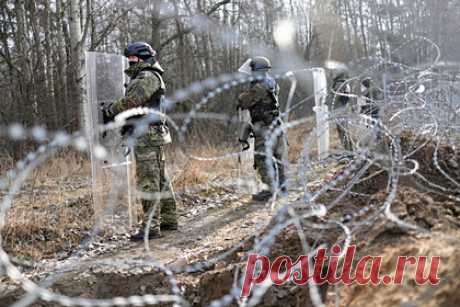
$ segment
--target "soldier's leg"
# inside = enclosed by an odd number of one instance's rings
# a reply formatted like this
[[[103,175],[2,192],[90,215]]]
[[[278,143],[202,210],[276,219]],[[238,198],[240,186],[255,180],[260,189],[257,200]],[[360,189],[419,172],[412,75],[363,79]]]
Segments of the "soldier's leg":
[[[286,184],[286,169],[284,163],[284,155],[286,154],[287,146],[287,140],[284,134],[278,136],[273,144],[266,144],[264,138],[255,138],[255,149],[256,153],[254,158],[255,166],[263,183],[267,184],[269,190],[260,192],[254,199],[258,199],[263,200],[272,195],[275,189],[281,188],[284,193],[287,189]],[[267,160],[266,155],[266,145],[270,145],[272,154],[271,158]]]
[[[273,149],[274,155],[275,160],[276,158],[276,165],[275,180],[278,180],[278,187],[282,189],[282,190],[286,190],[286,168],[284,164],[284,159],[287,152],[288,147],[286,135],[282,134],[278,136],[277,141]]]
[[[346,142],[345,145],[345,149],[349,151],[354,151],[354,147],[352,139],[350,134],[348,130],[345,133]]]
[[[256,135],[254,143],[254,152],[255,150],[254,159],[254,166],[258,173],[262,182],[267,185],[271,190],[273,182],[270,175],[269,170],[271,165],[273,165],[271,161],[267,163],[266,155],[266,151],[265,140],[263,136]]]
[[[160,184],[161,172],[160,158],[155,150],[155,147],[150,146],[148,137],[147,135],[139,138],[135,151],[136,159],[136,166],[138,186],[141,191],[148,193],[156,193],[160,192],[161,186]],[[145,228],[149,219],[149,216],[154,210],[152,219],[150,221],[150,231],[153,234],[160,234],[160,208],[161,208],[159,196],[157,193],[158,198],[154,200],[141,199],[143,211],[142,222],[142,227]]]
[[[371,116],[374,120],[378,121],[380,120],[379,111],[380,111],[378,107],[374,107],[373,111],[371,115]],[[382,134],[378,126],[379,125],[376,125],[375,130],[375,134],[376,142],[380,142],[381,140]]]
[[[165,159],[164,148],[162,147],[158,147],[158,151],[160,158],[160,187],[162,192],[161,207],[161,229],[166,229],[172,230],[177,229],[178,225],[176,213],[176,201],[172,187],[167,175],[165,168]]]
[[[345,132],[343,128],[341,123],[337,123],[336,126],[337,133],[341,143],[344,148],[346,147],[346,143]]]
[[[352,142],[350,136],[348,132],[348,129],[345,123],[341,123],[336,126],[340,141],[344,149],[349,151],[353,151],[353,147]]]
[[[256,194],[253,195],[252,198],[255,201],[268,201],[273,195],[271,191],[272,189],[272,181],[269,172],[269,164],[267,164],[265,153],[265,148],[264,137],[256,134],[254,142],[254,167],[257,171],[259,175],[260,179],[268,188],[262,190]]]

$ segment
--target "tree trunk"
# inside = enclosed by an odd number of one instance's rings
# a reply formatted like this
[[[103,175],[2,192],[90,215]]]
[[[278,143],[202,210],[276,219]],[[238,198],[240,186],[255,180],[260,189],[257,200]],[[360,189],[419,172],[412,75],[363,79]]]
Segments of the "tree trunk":
[[[44,115],[47,114],[47,103],[49,90],[46,83],[46,63],[44,60],[43,48],[40,37],[40,28],[37,16],[37,10],[35,1],[27,1],[27,9],[29,13],[30,26],[32,30],[33,38],[33,49],[31,53],[33,63],[32,67],[31,82],[32,93],[34,109],[34,118],[35,124],[38,124],[41,118],[50,118]]]
[[[365,21],[363,13],[363,0],[359,0],[358,8],[359,10],[359,14],[360,26],[362,38],[363,52],[364,50],[364,56],[368,56],[369,54],[368,50],[368,46],[365,28]]]
[[[48,124],[52,129],[56,129],[58,126],[57,110],[56,101],[55,89],[53,77],[53,68],[54,66],[52,52],[53,48],[51,46],[51,33],[52,33],[50,25],[51,21],[50,14],[49,0],[44,0],[44,31],[45,33],[44,50],[46,57],[46,63],[45,67],[46,71],[46,83],[47,93],[46,110],[48,120]]]
[[[70,66],[71,70],[71,83],[72,105],[76,107],[71,108],[71,113],[76,121],[69,123],[71,128],[76,128],[79,123],[81,128],[82,124],[80,122],[84,96],[83,78],[84,58],[84,42],[82,42],[82,33],[80,1],[76,0],[70,0],[69,13],[70,48],[71,62]]]
[[[31,75],[31,70],[29,67],[28,55],[26,49],[26,40],[24,10],[24,0],[17,0],[14,7],[17,23],[17,27],[15,35],[15,41],[18,57],[18,66],[19,70],[18,79],[18,92],[20,97],[17,103],[17,109],[16,114],[21,118],[20,122],[27,123],[32,123],[31,119],[33,112],[33,104],[30,93],[30,81],[28,77]]]
[[[151,33],[151,42],[153,46],[154,49],[159,50],[159,49],[161,45],[161,33],[160,31],[161,27],[161,23],[162,23],[160,18],[161,8],[163,5],[163,1],[161,0],[154,0],[152,6],[149,0],[149,6],[151,5],[151,26],[152,24]]]
[[[62,115],[59,121],[59,125],[62,126],[66,125],[70,121],[69,106],[71,105],[70,100],[68,76],[69,76],[68,63],[68,59],[65,41],[65,35],[67,28],[64,18],[64,9],[62,0],[56,0],[56,10],[55,14],[56,18],[55,25],[56,23],[56,52],[55,56],[56,68],[55,70],[56,74],[54,80],[56,96],[57,111]]]

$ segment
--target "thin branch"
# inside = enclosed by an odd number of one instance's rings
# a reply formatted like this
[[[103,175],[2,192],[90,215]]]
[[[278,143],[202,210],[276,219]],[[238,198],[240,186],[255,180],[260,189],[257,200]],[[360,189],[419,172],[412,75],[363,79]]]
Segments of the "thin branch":
[[[161,44],[159,49],[160,51],[175,40],[181,37],[190,33],[195,30],[196,26],[191,26],[173,35],[168,38]],[[222,6],[226,4],[230,3],[231,0],[222,0],[210,8],[205,14],[206,16],[210,16],[211,15],[215,12]]]
[[[116,27],[118,23],[119,20],[124,17],[128,14],[129,10],[124,10],[122,14],[121,14],[109,23],[110,24],[106,26],[98,36],[97,41],[91,44],[91,49],[93,50],[97,48],[102,42],[106,36],[110,34]]]

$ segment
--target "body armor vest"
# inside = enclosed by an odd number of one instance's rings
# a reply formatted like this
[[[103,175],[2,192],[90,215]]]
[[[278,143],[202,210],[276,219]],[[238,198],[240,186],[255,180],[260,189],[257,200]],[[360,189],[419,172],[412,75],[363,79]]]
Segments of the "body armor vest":
[[[154,108],[152,109],[160,110],[162,103],[164,99],[166,90],[164,81],[161,75],[160,71],[154,68],[144,68],[146,69],[142,69],[139,73],[143,71],[149,71],[153,73],[160,81],[160,89],[155,92],[149,100],[149,101],[145,107]],[[136,76],[134,78],[138,76],[136,74]]]
[[[158,111],[163,112],[162,107],[162,103],[165,97],[165,92],[166,90],[164,81],[161,75],[162,72],[154,68],[145,68],[140,71],[131,79],[135,79],[142,71],[148,71],[152,72],[155,76],[159,78],[160,82],[160,89],[155,92],[150,98],[147,103],[144,107],[152,108]],[[126,124],[128,125],[123,126],[121,130],[121,135],[131,135],[134,130],[134,125],[130,124]],[[162,126],[165,124],[163,118],[160,122],[156,122],[149,124],[152,126]],[[135,119],[142,118],[145,116],[133,116],[128,119]]]
[[[277,84],[275,79],[270,76],[266,76],[266,78],[260,81],[267,91],[271,99],[271,103],[267,103],[261,102],[257,103],[249,109],[251,117],[253,123],[259,122],[263,122],[267,125],[271,124],[279,115],[279,104],[278,100],[279,94],[279,88]]]

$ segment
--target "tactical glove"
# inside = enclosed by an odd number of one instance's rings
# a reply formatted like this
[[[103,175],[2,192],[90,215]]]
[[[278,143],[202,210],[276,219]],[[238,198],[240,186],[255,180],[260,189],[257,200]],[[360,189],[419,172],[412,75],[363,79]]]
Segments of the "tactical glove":
[[[101,112],[102,110],[104,124],[105,124],[114,120],[115,116],[115,114],[113,111],[113,102],[105,104],[101,104]]]

